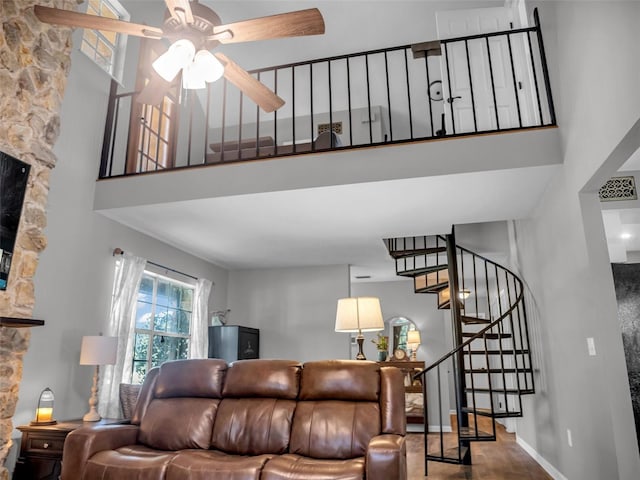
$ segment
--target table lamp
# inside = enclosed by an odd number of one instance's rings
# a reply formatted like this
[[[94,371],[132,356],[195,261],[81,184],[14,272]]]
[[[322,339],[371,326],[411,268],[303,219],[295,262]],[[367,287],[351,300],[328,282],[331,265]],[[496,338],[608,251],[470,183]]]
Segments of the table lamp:
[[[84,336],[82,340],[80,360],[80,365],[91,365],[95,366],[91,395],[89,402],[90,410],[83,417],[83,421],[95,422],[100,420],[101,418],[96,409],[98,401],[97,396],[98,389],[99,369],[99,365],[111,365],[116,363],[117,345],[117,337],[103,336]]]
[[[420,333],[418,330],[409,330],[407,337],[407,344],[411,350],[411,361],[416,361],[416,353],[419,346],[421,342]]]
[[[343,298],[338,300],[335,328],[335,332],[357,332],[357,340],[359,351],[355,358],[358,360],[366,360],[363,350],[364,337],[361,332],[370,332],[383,330],[384,326],[379,299],[374,297],[357,297],[355,298]]]

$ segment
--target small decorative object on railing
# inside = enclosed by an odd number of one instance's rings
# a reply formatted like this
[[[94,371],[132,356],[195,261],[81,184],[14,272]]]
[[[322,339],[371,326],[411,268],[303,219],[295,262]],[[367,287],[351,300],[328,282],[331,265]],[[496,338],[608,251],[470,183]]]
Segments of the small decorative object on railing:
[[[602,202],[614,201],[637,200],[637,191],[634,176],[623,176],[619,177],[613,177],[602,186],[599,191],[599,197]]]

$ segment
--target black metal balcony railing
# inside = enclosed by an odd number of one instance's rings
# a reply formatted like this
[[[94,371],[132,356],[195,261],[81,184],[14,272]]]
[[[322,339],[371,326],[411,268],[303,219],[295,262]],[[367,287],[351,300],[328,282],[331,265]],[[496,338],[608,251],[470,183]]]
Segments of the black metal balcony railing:
[[[135,107],[136,92],[118,93],[116,84],[112,85],[101,160],[100,178],[203,165],[210,165],[256,159],[426,140],[437,138],[556,125],[556,121],[538,14],[536,10],[534,27],[376,50],[254,70],[252,74],[276,92],[287,103],[276,112],[266,114],[224,79],[201,91],[183,91],[179,106],[164,101],[161,107]]]

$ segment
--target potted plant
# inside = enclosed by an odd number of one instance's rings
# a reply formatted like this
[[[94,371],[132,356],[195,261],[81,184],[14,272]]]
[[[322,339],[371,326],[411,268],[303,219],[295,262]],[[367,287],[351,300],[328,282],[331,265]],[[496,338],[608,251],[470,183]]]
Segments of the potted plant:
[[[385,336],[378,332],[376,339],[371,339],[372,343],[376,344],[376,347],[378,351],[377,361],[386,361],[388,352],[388,336]]]

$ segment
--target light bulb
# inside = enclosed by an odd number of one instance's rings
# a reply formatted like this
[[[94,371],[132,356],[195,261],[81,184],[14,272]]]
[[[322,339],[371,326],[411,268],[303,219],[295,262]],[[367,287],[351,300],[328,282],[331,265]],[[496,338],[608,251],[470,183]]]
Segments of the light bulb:
[[[195,52],[195,47],[192,42],[186,39],[181,39],[172,44],[167,51],[155,60],[152,65],[155,71],[164,79],[169,82],[173,80],[182,68],[184,68],[192,62]]]

